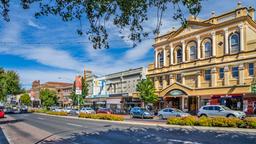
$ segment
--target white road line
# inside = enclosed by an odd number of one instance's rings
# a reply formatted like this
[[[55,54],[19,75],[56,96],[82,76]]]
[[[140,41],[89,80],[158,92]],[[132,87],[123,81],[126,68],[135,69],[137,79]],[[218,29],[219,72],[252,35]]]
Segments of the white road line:
[[[44,118],[38,117],[39,118],[37,119],[44,120]]]
[[[76,124],[70,123],[65,123],[68,125],[80,127],[82,127],[84,126]]]

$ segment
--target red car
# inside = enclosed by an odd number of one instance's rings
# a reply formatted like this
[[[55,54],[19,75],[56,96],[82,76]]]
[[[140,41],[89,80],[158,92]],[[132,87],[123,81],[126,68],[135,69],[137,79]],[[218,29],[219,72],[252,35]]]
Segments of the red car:
[[[0,118],[4,118],[5,114],[4,110],[2,109],[0,109]]]
[[[112,111],[108,108],[100,108],[96,111],[97,115],[99,113],[108,114],[112,114]]]

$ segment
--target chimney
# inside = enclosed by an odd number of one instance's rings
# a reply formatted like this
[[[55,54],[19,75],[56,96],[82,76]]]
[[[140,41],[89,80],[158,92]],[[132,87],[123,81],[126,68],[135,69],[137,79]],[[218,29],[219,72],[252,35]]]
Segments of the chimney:
[[[242,2],[240,0],[237,4],[237,9],[241,8],[242,6]]]
[[[251,6],[250,6],[248,10],[249,15],[252,19],[253,21],[254,19],[255,9]]]

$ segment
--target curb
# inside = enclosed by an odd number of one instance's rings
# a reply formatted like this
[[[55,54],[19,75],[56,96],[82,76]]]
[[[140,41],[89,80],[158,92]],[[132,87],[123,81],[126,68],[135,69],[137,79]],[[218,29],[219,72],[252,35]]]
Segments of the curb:
[[[34,113],[40,115],[56,117],[63,118],[71,119],[82,120],[98,122],[107,122],[111,123],[126,124],[132,125],[147,126],[152,126],[159,127],[170,128],[187,129],[198,130],[215,131],[235,132],[253,133],[255,133],[256,135],[256,129],[252,129],[238,128],[231,128],[217,127],[213,127],[195,126],[189,126],[173,125],[161,124],[147,123],[139,122],[119,121],[101,120],[97,119],[93,119],[83,118],[68,116],[62,116],[52,115],[41,113]]]

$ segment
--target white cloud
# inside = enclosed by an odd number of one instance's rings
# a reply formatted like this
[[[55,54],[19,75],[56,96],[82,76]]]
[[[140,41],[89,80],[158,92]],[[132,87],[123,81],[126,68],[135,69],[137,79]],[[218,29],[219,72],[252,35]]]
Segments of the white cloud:
[[[36,23],[31,20],[28,20],[28,25],[35,28],[40,29],[45,29],[45,27],[40,25]]]

